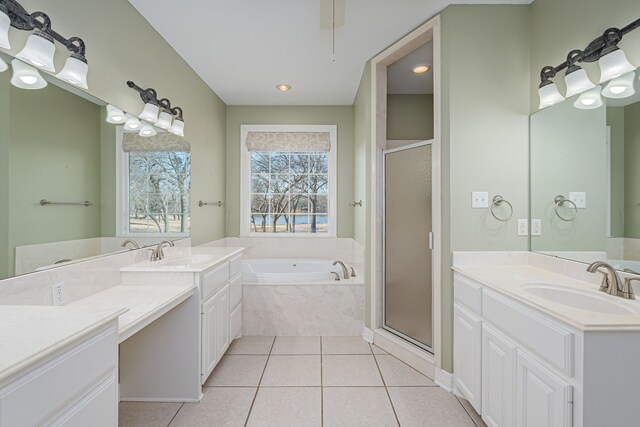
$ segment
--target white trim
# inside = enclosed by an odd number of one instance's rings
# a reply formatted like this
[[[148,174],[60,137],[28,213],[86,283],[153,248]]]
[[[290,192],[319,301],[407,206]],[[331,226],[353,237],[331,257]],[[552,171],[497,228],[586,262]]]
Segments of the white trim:
[[[605,158],[606,188],[605,193],[607,202],[606,213],[606,223],[605,236],[612,237],[611,229],[612,215],[612,194],[611,190],[612,180],[612,172],[611,163],[612,157],[611,134],[611,126],[607,125],[606,128],[605,151]]]
[[[337,237],[337,125],[241,125],[240,150],[240,237]],[[249,177],[250,165],[250,158],[246,145],[247,136],[249,132],[328,132],[330,136],[331,146],[329,153],[329,171],[328,175],[329,183],[328,214],[329,228],[328,233],[252,233],[247,219],[250,213],[250,181]]]
[[[363,328],[363,332],[362,337],[363,339],[371,344],[375,343],[374,342],[374,331],[371,329],[364,326]]]
[[[435,377],[435,383],[439,386],[445,390],[450,393],[454,393],[455,382],[454,375],[440,368],[436,368]]]
[[[386,351],[431,379],[435,378],[435,364],[434,356],[427,352],[413,345],[393,334],[383,329],[378,328],[374,330],[374,344]]]

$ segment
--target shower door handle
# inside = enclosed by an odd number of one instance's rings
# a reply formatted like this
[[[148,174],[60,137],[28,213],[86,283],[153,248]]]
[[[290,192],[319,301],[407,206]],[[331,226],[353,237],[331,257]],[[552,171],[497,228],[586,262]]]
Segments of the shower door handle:
[[[430,250],[433,250],[433,232],[430,231],[428,235],[428,239],[429,247]]]

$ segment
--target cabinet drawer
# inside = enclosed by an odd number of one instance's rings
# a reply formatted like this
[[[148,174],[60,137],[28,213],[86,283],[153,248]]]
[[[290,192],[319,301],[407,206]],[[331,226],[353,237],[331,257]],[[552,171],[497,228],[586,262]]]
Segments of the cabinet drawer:
[[[59,356],[27,374],[0,390],[0,426],[36,425],[92,387],[111,370],[115,370],[117,359],[117,328],[113,327],[81,343]]]
[[[239,304],[230,315],[230,330],[231,336],[230,334],[231,339],[235,339],[241,335],[242,327],[242,304]]]
[[[229,279],[229,263],[225,261],[225,263],[209,272],[203,275],[201,279],[202,297],[203,301],[207,299],[221,288]]]
[[[241,255],[237,255],[237,256],[231,259],[229,263],[230,265],[230,277],[232,277],[236,275],[237,274],[241,273],[242,261],[242,257]]]
[[[492,291],[484,289],[482,296],[483,318],[511,336],[569,376],[573,376],[573,358],[574,334],[570,331],[515,302],[508,299]]]
[[[118,425],[118,396],[117,383],[115,375],[106,380],[85,396],[77,403],[60,417],[49,424],[53,427],[63,426],[68,427],[83,427],[87,426],[98,427],[112,427]]]
[[[454,274],[454,299],[458,302],[463,304],[477,314],[482,314],[482,287],[469,279],[458,274]]]
[[[241,275],[237,275],[230,283],[230,309],[232,310],[241,302],[243,289],[242,288],[242,284]]]

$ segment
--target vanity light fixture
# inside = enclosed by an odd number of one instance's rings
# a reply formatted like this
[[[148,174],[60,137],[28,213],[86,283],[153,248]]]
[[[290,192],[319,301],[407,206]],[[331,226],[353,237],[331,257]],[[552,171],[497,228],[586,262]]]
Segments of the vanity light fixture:
[[[152,88],[143,89],[132,81],[128,81],[127,85],[138,92],[145,105],[142,112],[139,116],[140,119],[157,126],[161,129],[168,131],[179,136],[184,136],[184,121],[182,108],[177,106],[172,108],[170,100],[166,98],[158,99],[156,90]],[[144,135],[142,131],[149,130],[143,125],[139,135],[144,136],[153,136],[151,135]],[[152,126],[152,128],[154,136],[156,131]]]
[[[172,113],[177,117],[173,121],[170,131],[173,134],[177,136],[184,137],[184,120],[182,116],[182,107],[173,107]]]
[[[173,116],[171,110],[171,105],[169,100],[165,98],[158,100],[161,108],[160,113],[158,119],[155,123],[156,126],[164,130],[167,130],[171,129]]]
[[[613,79],[603,88],[602,95],[608,98],[626,98],[632,96],[635,92],[634,86],[635,76],[635,72],[632,71],[628,73]]]
[[[578,98],[574,103],[574,107],[581,109],[596,109],[602,106],[603,102],[601,94],[601,86],[597,86],[593,88],[580,94]]]
[[[3,72],[7,70],[8,69],[8,65],[1,57],[0,60],[0,72]]]
[[[120,109],[109,104],[106,107],[107,111],[107,115],[106,122],[114,124],[120,124],[126,122],[126,117],[124,112]]]
[[[154,127],[147,123],[143,123],[141,127],[139,134],[140,136],[145,137],[149,137],[153,136],[157,134],[157,132]]]
[[[588,78],[586,74],[577,63],[598,61],[601,71],[600,84],[631,72],[637,69],[627,59],[623,51],[618,48],[618,44],[626,34],[640,27],[640,18],[620,29],[616,28],[609,28],[599,37],[594,40],[583,50],[572,50],[567,57],[566,61],[555,67],[545,66],[540,72],[541,80],[539,92],[540,100],[540,109],[550,106],[564,99],[551,80],[561,71],[566,69],[567,97],[587,91],[594,93],[594,84]],[[574,105],[585,105],[577,101]],[[592,101],[587,96],[587,102]],[[607,92],[603,92],[606,97]]]
[[[126,119],[124,126],[125,131],[138,131],[141,129],[142,125],[139,119],[127,113],[126,115],[125,113]]]
[[[290,85],[286,84],[278,84],[277,86],[276,84],[276,89],[282,92],[286,92],[292,89],[292,88]]]
[[[431,69],[430,65],[426,64],[419,64],[414,67],[413,66],[412,72],[416,74],[423,74],[427,72]]]
[[[51,21],[47,14],[40,12],[29,13],[15,0],[0,0],[0,47],[10,50],[10,44],[8,36],[9,28],[13,27],[22,30],[35,32],[28,37],[25,45],[15,57],[31,65],[49,72],[55,72],[54,59],[56,48],[54,44],[56,40],[63,45],[71,52],[71,56],[66,60],[65,65],[57,77],[83,89],[88,89],[87,76],[89,69],[85,55],[85,46],[83,40],[77,37],[66,38],[52,29]]]
[[[47,81],[42,76],[37,69],[17,59],[13,59],[11,63],[13,72],[11,80],[11,84],[16,87],[24,89],[31,89],[29,90],[41,89],[47,86]]]

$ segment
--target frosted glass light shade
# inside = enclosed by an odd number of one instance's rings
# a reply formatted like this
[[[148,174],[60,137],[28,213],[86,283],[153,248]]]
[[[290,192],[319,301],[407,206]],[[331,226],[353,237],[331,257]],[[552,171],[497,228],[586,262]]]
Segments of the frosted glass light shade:
[[[170,132],[175,135],[182,137],[184,137],[184,125],[185,127],[184,121],[179,119],[175,119],[171,128]]]
[[[11,48],[8,36],[10,27],[10,19],[8,15],[3,12],[0,12],[0,47],[5,49],[9,49]]]
[[[46,87],[48,83],[42,76],[37,69],[14,58],[11,63],[13,72],[11,82],[12,85],[19,88],[32,90],[39,89]]]
[[[143,123],[139,133],[140,136],[145,137],[150,137],[156,135],[156,131],[153,126],[150,125],[146,123]]]
[[[539,88],[538,93],[539,93],[540,103],[539,108],[542,109],[563,101],[565,99],[560,93],[555,83],[551,83]]]
[[[610,80],[606,86],[602,91],[602,95],[608,98],[626,98],[632,96],[635,92],[634,86],[635,76],[635,72],[630,72],[617,78]]]
[[[595,109],[600,107],[604,104],[601,95],[601,86],[597,86],[589,90],[582,93],[574,103],[574,107],[581,109]]]
[[[25,46],[15,57],[34,66],[49,72],[55,72],[53,60],[55,52],[55,47],[54,43],[43,36],[40,32],[36,32],[28,37]]]
[[[125,123],[124,128],[127,131],[138,131],[141,129],[142,125],[139,119],[129,114],[126,114],[126,119]]]
[[[126,117],[124,112],[120,109],[111,105],[107,105],[106,110],[107,108],[107,115],[106,122],[114,124],[120,124],[126,122]]]
[[[84,89],[88,89],[87,80],[87,76],[89,68],[87,63],[71,55],[66,61],[64,67],[56,76],[60,79]]]
[[[167,130],[171,129],[172,125],[172,121],[173,117],[172,114],[165,111],[162,111],[159,115],[158,119],[155,124],[156,124],[156,126],[162,129]]]
[[[601,57],[598,61],[601,72],[600,83],[605,82],[637,69],[627,59],[625,54],[620,48]]]
[[[5,61],[0,58],[0,72],[3,72],[7,70],[8,69],[8,65]]]
[[[157,105],[150,103],[146,103],[142,112],[139,116],[140,119],[147,121],[151,123],[155,123],[156,122],[158,118],[159,108]]]
[[[593,88],[595,85],[589,78],[585,70],[581,68],[577,70],[567,74],[566,73],[565,80],[567,88],[566,99],[572,96]]]

